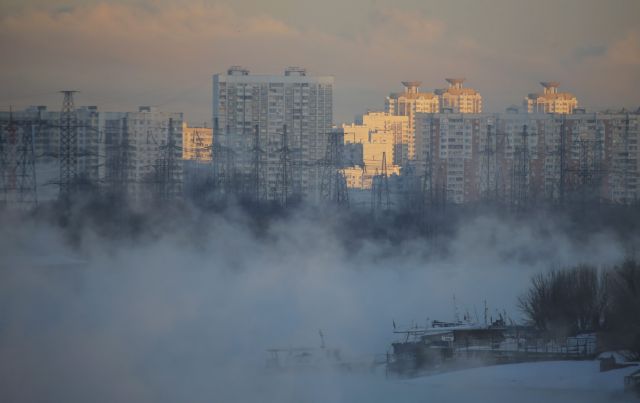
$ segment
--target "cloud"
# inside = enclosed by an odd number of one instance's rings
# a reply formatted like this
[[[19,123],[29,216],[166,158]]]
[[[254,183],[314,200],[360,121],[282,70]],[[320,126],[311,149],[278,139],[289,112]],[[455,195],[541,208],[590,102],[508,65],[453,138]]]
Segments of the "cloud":
[[[423,80],[425,90],[442,87],[444,76],[455,74],[467,77],[470,84],[482,92],[486,109],[495,111],[520,100],[539,80],[549,77],[567,82],[574,75],[592,77],[577,82],[590,97],[596,97],[604,80],[593,79],[605,71],[617,71],[606,80],[617,88],[624,88],[630,78],[637,82],[638,36],[635,32],[608,48],[606,59],[597,56],[598,49],[585,46],[576,51],[587,63],[572,59],[564,64],[553,49],[531,52],[527,46],[514,41],[502,41],[499,46],[458,27],[459,22],[446,21],[431,14],[391,7],[374,7],[362,28],[346,36],[318,25],[295,24],[276,15],[256,11],[245,13],[220,3],[195,0],[180,2],[102,2],[77,5],[60,10],[44,8],[26,8],[0,18],[0,48],[3,52],[3,62],[0,66],[0,83],[4,89],[0,104],[14,103],[26,94],[48,92],[53,95],[21,103],[39,103],[60,104],[55,91],[68,87],[81,89],[78,102],[96,104],[103,110],[131,109],[142,104],[160,105],[167,109],[186,112],[188,120],[200,122],[210,119],[211,75],[236,64],[245,65],[255,73],[278,74],[288,65],[306,66],[311,74],[336,76],[335,100],[335,120],[345,120],[368,109],[382,109],[386,94],[398,89],[400,80],[412,79]],[[637,91],[623,91],[619,97],[629,101]],[[596,72],[586,64],[599,64]]]
[[[574,50],[574,56],[577,61],[582,61],[585,59],[592,57],[598,57],[603,55],[607,53],[608,47],[600,45],[592,45],[590,46],[585,46],[579,47]]]
[[[626,37],[614,43],[609,50],[606,56],[614,63],[622,65],[635,66],[640,66],[640,32],[635,30],[634,31],[630,31]]]

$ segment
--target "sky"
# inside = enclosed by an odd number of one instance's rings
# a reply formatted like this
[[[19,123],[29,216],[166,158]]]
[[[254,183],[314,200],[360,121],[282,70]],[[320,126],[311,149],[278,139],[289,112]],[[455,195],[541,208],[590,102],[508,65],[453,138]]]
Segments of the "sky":
[[[354,115],[383,108],[387,93],[401,90],[402,80],[421,80],[426,91],[446,86],[444,78],[454,76],[467,77],[467,85],[481,91],[486,112],[499,112],[513,104],[519,104],[527,93],[540,91],[539,81],[559,80],[562,89],[576,94],[580,104],[590,110],[625,107],[635,109],[640,105],[640,3],[636,0],[599,1],[583,0],[543,0],[532,2],[505,0],[461,0],[444,2],[421,0],[287,0],[183,1],[155,0],[86,1],[4,0],[0,3],[0,110],[43,104],[59,110],[62,97],[56,92],[63,89],[80,90],[75,102],[80,105],[98,105],[101,110],[131,110],[140,105],[156,105],[162,110],[182,112],[192,125],[210,121],[212,74],[223,72],[231,65],[243,65],[256,74],[281,74],[286,66],[305,66],[310,75],[334,75],[334,123],[353,121]]]

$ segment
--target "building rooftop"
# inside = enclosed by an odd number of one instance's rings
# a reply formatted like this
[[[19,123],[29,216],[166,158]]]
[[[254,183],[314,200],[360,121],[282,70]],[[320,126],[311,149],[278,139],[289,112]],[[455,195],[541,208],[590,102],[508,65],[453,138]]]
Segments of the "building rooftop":
[[[445,79],[450,85],[450,87],[461,88],[462,84],[466,79],[464,78],[447,78]]]
[[[543,98],[550,100],[556,99],[567,100],[576,99],[575,95],[567,92],[558,92],[558,88],[561,83],[554,81],[547,82],[539,82],[544,88],[543,93],[529,93],[527,98],[533,100]]]

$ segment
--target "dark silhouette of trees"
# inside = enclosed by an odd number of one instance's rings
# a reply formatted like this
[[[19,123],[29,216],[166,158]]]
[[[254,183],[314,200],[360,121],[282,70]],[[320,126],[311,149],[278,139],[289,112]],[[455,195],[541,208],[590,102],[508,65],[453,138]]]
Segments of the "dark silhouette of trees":
[[[609,278],[609,308],[608,319],[609,325],[612,331],[612,338],[621,350],[626,351],[629,359],[634,360],[640,360],[640,264],[633,259],[629,259],[612,269]]]
[[[562,337],[573,334],[603,330],[605,323],[605,314],[607,306],[607,276],[596,268],[588,265],[579,265],[572,268],[551,271],[533,276],[529,290],[519,298],[518,305],[532,325],[551,336]]]
[[[640,265],[636,260],[628,259],[622,263],[607,269],[599,270],[593,266],[584,265],[538,274],[532,277],[530,287],[518,300],[519,307],[532,326],[552,337],[562,337],[587,332],[601,332],[602,338],[601,348],[612,350],[620,350],[632,360],[640,360]]]

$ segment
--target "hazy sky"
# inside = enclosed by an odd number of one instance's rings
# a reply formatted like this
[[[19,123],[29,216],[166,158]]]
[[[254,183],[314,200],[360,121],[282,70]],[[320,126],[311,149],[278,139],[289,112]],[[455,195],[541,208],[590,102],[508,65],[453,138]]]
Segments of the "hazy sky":
[[[640,106],[640,2],[636,0],[599,1],[581,0],[542,0],[530,2],[508,0],[462,1],[394,0],[339,0],[131,1],[92,1],[2,0],[0,7],[0,88],[0,109],[44,103],[57,110],[61,103],[59,89],[78,89],[77,104],[96,104],[103,110],[127,110],[143,104],[159,105],[163,110],[184,111],[188,120],[195,124],[210,119],[211,75],[239,63],[255,73],[280,74],[287,65],[305,66],[310,74],[335,76],[334,111],[336,122],[351,120],[354,115],[370,109],[382,109],[386,93],[401,90],[400,80],[422,80],[424,90],[445,86],[444,77],[467,76],[469,85],[482,93],[486,111],[501,111],[513,103],[519,104],[526,93],[538,91],[540,80],[559,80],[565,90],[575,93],[582,105],[590,109]]]

